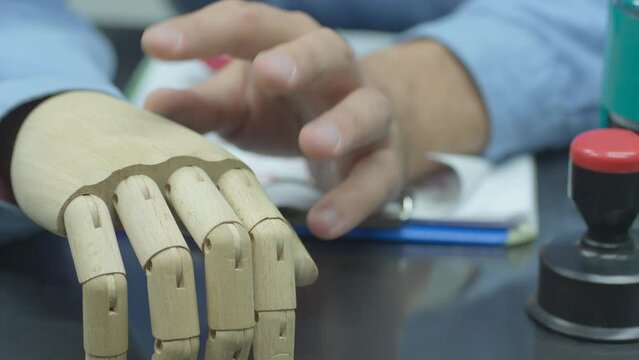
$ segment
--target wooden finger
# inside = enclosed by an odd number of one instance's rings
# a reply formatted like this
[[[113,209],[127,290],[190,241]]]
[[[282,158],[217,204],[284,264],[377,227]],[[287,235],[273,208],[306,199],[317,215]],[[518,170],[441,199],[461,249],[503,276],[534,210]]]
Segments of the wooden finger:
[[[104,275],[93,278],[82,285],[83,307],[83,331],[84,347],[87,357],[125,359],[128,346],[128,313],[127,282],[124,274],[114,274]]]
[[[220,177],[218,184],[222,193],[247,227],[251,236],[253,247],[255,306],[257,321],[253,343],[253,352],[255,360],[284,360],[293,358],[296,301],[295,288],[293,243],[297,236],[269,199],[251,172],[240,170],[231,170]]]
[[[157,339],[166,340],[185,339],[199,335],[199,324],[192,259],[190,253],[182,248],[173,247],[159,253],[150,260],[146,268],[148,293],[153,336]]]
[[[281,219],[288,227],[288,224],[282,215],[269,198],[258,181],[253,173],[246,169],[235,169],[226,172],[219,178],[218,183],[221,192],[247,228],[252,234],[252,230],[258,223],[267,219]],[[316,265],[295,233],[291,228],[288,237],[288,241],[292,242],[295,268],[295,280],[300,287],[314,282],[318,276],[318,270]]]
[[[296,309],[295,285],[292,248],[290,238],[292,232],[291,228],[280,219],[270,219],[257,224],[251,232],[253,243],[253,249],[255,308],[256,312]]]
[[[192,259],[185,241],[157,185],[147,176],[132,176],[122,181],[117,187],[114,200],[117,213],[132,244],[138,259],[146,271],[153,337],[163,342],[190,339],[199,336],[199,324]]]
[[[209,177],[202,169],[194,166],[187,166],[179,169],[172,174],[167,182],[166,193],[167,198],[199,247],[203,248],[206,237],[214,227],[224,223],[240,223],[240,220]]]
[[[71,201],[64,214],[65,226],[79,282],[82,284],[84,347],[87,359],[125,359],[128,346],[128,325],[127,282],[114,230],[108,209],[105,203],[96,196],[87,195],[78,197]]]
[[[207,292],[208,326],[214,331],[227,330],[242,330],[254,327],[254,305],[252,252],[249,234],[239,221],[237,216],[208,176],[203,170],[195,167],[185,167],[175,172],[168,180],[167,197],[178,215],[204,253]]]
[[[113,200],[116,211],[124,228],[131,242],[137,257],[142,267],[146,267],[147,263],[152,257],[160,252],[172,247],[181,247],[188,251],[188,247],[166,203],[162,194],[153,180],[145,175],[135,175],[125,179],[116,187]]]

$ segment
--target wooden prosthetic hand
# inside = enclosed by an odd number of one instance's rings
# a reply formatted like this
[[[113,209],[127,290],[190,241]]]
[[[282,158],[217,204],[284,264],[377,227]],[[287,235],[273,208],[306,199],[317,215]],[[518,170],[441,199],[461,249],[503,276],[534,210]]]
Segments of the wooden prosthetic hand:
[[[205,359],[224,360],[247,359],[252,343],[254,359],[293,359],[295,324],[295,285],[311,284],[317,278],[317,268],[295,233],[266,195],[252,173],[242,162],[197,134],[170,121],[105,95],[88,92],[73,92],[52,97],[41,104],[26,119],[16,139],[11,170],[12,185],[18,204],[27,215],[48,230],[68,237],[79,281],[83,290],[84,347],[87,359],[125,359],[128,346],[127,315],[127,284],[114,229],[123,227],[146,274],[153,336],[156,340],[154,359],[196,359],[199,346],[199,327],[192,261],[187,244],[172,214],[176,214],[204,254],[209,332]]]

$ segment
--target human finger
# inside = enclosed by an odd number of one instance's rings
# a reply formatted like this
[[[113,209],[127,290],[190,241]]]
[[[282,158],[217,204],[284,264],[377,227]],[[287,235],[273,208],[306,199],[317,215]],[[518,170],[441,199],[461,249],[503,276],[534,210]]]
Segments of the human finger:
[[[333,30],[326,28],[321,29],[305,34],[295,39],[259,53],[253,62],[253,69],[256,85],[264,92],[274,94],[284,94],[294,91],[304,89],[323,82],[328,79],[335,79],[338,75],[343,87],[353,86],[360,79],[355,62],[355,57],[352,49],[342,37]]]
[[[64,214],[64,224],[79,281],[82,285],[84,344],[87,359],[104,359],[125,360],[128,347],[128,318],[127,285],[124,268],[109,211],[103,200],[93,195],[85,195],[74,198],[66,208]]]
[[[343,100],[334,107],[307,124],[302,129],[299,136],[299,145],[303,154],[312,160],[329,160],[339,158],[387,136],[392,119],[392,110],[390,102],[382,92],[372,87],[362,87],[351,93]]]
[[[147,99],[145,106],[149,109],[199,132],[215,131],[235,144],[249,150],[279,154],[299,153],[297,142],[299,127],[287,102],[282,99],[264,99],[255,90],[250,80],[249,65],[243,61],[235,61],[218,74],[204,82],[185,90],[172,90],[164,89],[151,94]]]
[[[171,119],[194,130],[202,133],[213,130],[217,131],[222,135],[228,135],[233,133],[242,126],[242,120],[246,116],[248,109],[247,97],[245,91],[249,64],[243,61],[233,61],[221,71],[206,81],[186,89],[160,89],[151,93],[145,101],[144,107],[149,110]]]
[[[141,41],[143,49],[149,54],[164,59],[173,60],[208,57],[226,54],[245,59],[251,59],[261,51],[291,40],[317,27],[316,22],[308,16],[301,13],[284,11],[271,6],[254,2],[234,1],[222,1],[210,5],[191,13],[175,17],[150,27],[144,33]]]
[[[196,360],[199,347],[199,324],[192,259],[185,241],[156,183],[149,177],[142,175],[135,175],[122,180],[115,189],[114,206],[120,220],[131,242],[139,262],[146,272],[152,333],[156,341],[154,360],[190,359]]]
[[[387,148],[375,152],[359,160],[354,166],[346,178],[317,202],[308,213],[307,220],[310,230],[317,236],[324,239],[334,239],[344,234],[352,229],[370,215],[388,200],[399,192],[403,183],[402,172],[399,166],[399,160],[392,150]]]
[[[254,306],[252,252],[249,234],[210,178],[202,169],[191,166],[176,170],[170,177],[167,184],[166,195],[177,214],[204,254],[209,334],[206,349],[206,359],[223,360],[247,360],[252,341],[255,323]]]

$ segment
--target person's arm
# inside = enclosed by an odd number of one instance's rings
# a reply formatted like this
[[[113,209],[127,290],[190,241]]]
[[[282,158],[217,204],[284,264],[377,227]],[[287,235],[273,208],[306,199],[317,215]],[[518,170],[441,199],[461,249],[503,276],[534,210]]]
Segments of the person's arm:
[[[499,160],[512,154],[566,146],[572,137],[585,129],[596,126],[603,60],[607,2],[596,0],[535,1],[517,0],[472,0],[462,5],[453,13],[436,21],[416,26],[404,34],[404,40],[431,39],[442,44],[462,62],[477,86],[490,120],[490,134],[488,143],[483,152],[490,159]],[[425,110],[417,110],[413,121],[432,121]],[[431,69],[425,64],[424,71],[413,74],[427,84]],[[421,45],[426,52],[428,41],[417,41],[414,45],[404,46],[404,52]],[[417,109],[423,108],[430,102],[414,99]],[[394,55],[398,58],[403,58],[400,47]]]
[[[491,159],[499,159],[516,152],[566,144],[574,133],[588,126],[588,111],[596,109],[598,90],[598,70],[601,63],[600,45],[604,30],[605,8],[593,2],[572,1],[559,4],[544,0],[541,5],[527,1],[477,0],[465,3],[449,16],[405,33],[405,41],[364,59],[356,59],[351,49],[339,35],[302,13],[285,11],[253,2],[220,2],[188,15],[173,18],[147,29],[142,39],[143,48],[151,55],[168,60],[187,59],[228,54],[237,59],[221,72],[204,83],[183,90],[165,89],[156,91],[148,97],[145,107],[200,131],[216,130],[239,145],[249,149],[281,154],[302,154],[313,164],[336,166],[317,173],[316,180],[321,186],[325,173],[334,181],[309,212],[308,223],[314,234],[325,239],[334,239],[357,225],[408,182],[419,178],[432,168],[427,161],[428,151],[483,153]],[[581,5],[576,16],[566,4]]]
[[[202,83],[187,89],[159,89],[147,97],[146,108],[202,132],[214,130],[239,145],[251,150],[274,154],[305,155],[318,184],[326,192],[308,213],[308,224],[314,234],[325,239],[337,238],[357,225],[385,202],[397,195],[407,181],[414,180],[426,171],[425,149],[456,152],[479,152],[486,140],[488,125],[479,95],[463,66],[443,47],[433,42],[423,42],[425,47],[395,46],[381,56],[360,61],[343,38],[303,13],[285,11],[254,2],[224,1],[190,14],[171,19],[147,29],[142,38],[143,49],[151,55],[168,60],[198,58],[227,54],[235,58],[224,70]]]
[[[115,58],[106,39],[91,26],[69,11],[62,0],[4,0],[0,13],[0,73],[0,201],[0,219],[1,223],[0,240],[11,238],[25,234],[31,223],[23,217],[17,208],[6,201],[12,199],[8,172],[14,138],[22,121],[37,104],[39,100],[54,94],[75,89],[88,89],[107,93],[116,96],[120,96],[119,92],[109,81],[115,67]]]

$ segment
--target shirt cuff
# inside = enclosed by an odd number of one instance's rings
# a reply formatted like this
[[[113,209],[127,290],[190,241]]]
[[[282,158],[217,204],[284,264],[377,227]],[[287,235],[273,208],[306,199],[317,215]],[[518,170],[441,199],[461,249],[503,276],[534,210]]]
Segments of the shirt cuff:
[[[47,77],[41,77],[21,79],[12,79],[0,82],[0,94],[7,94],[0,97],[0,120],[15,108],[30,101],[66,91],[87,90],[105,93],[119,98],[123,98],[122,93],[112,84],[105,81],[70,79],[57,76],[51,76]]]

